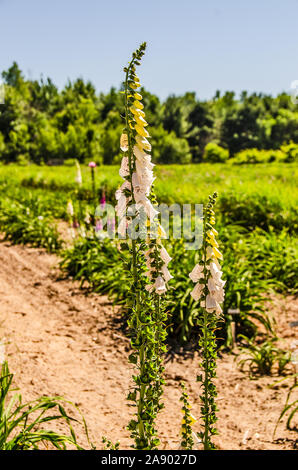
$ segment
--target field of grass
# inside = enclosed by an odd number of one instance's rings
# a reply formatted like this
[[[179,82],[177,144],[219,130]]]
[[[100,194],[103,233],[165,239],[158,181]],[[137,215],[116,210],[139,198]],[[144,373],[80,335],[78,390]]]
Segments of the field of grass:
[[[289,164],[273,163],[261,165],[244,165],[240,167],[226,164],[207,164],[180,166],[174,165],[156,167],[156,190],[158,201],[169,204],[203,203],[211,192],[217,191],[220,197],[218,205],[221,215],[225,220],[225,225],[230,223],[239,224],[249,229],[260,227],[268,231],[272,227],[277,231],[281,231],[285,228],[292,233],[297,232],[298,194],[296,182],[297,178],[297,164]],[[15,193],[15,198],[24,197],[28,190],[35,189],[34,194],[42,194],[42,198],[47,197],[52,208],[54,216],[65,217],[66,202],[77,188],[75,180],[76,172],[76,166],[49,167],[32,165],[21,167],[15,165],[1,166],[0,173],[0,190],[4,193]],[[111,166],[96,167],[96,187],[100,196],[104,190],[109,203],[114,204],[114,194],[121,181],[119,174],[119,167]],[[80,192],[82,200],[91,200],[91,189],[90,168],[82,166],[83,183]]]
[[[156,181],[156,190],[159,201],[167,203],[200,203],[211,193],[216,190],[221,194],[228,193],[263,196],[273,201],[278,201],[286,210],[297,206],[298,199],[297,182],[297,164],[272,163],[268,164],[235,166],[228,164],[212,163],[214,164],[202,163],[203,164],[177,165],[161,165],[155,167]],[[76,166],[63,166],[55,167],[31,165],[21,167],[17,165],[11,164],[0,167],[0,182],[4,181],[23,186],[57,190],[70,190],[75,188]],[[105,187],[107,192],[112,193],[122,181],[119,175],[119,165],[115,166],[99,166],[96,170],[96,180],[99,188]],[[90,188],[90,170],[87,165],[82,165],[83,187],[86,191]]]

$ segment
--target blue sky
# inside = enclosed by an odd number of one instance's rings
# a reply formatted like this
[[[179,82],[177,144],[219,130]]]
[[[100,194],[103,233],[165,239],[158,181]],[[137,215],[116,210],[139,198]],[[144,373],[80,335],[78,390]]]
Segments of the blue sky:
[[[274,95],[282,91],[289,91],[291,82],[298,79],[298,0],[146,0],[80,0],[0,0],[0,37],[1,45],[0,70],[7,69],[15,59],[27,77],[34,79],[50,76],[59,87],[63,87],[68,79],[74,80],[79,77],[90,80],[99,91],[107,92],[112,85],[118,87],[123,77],[122,69],[128,60],[132,51],[143,41],[147,41],[148,47],[139,73],[143,86],[163,99],[170,94],[182,94],[187,91],[195,91],[199,99],[212,99],[216,90],[234,90],[237,94],[242,90],[262,92]]]

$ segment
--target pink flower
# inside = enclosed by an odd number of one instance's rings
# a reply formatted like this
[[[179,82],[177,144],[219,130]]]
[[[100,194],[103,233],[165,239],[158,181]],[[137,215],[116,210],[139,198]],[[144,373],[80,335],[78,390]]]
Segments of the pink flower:
[[[106,201],[105,194],[103,194],[103,195],[100,202],[101,206],[101,209],[104,209],[105,207]]]
[[[114,231],[115,227],[115,218],[111,218],[113,219],[107,219],[107,225],[112,228],[110,229]]]
[[[98,221],[97,221],[95,229],[96,232],[103,230],[103,225],[101,220],[100,220]]]
[[[89,162],[88,166],[91,168],[95,168],[97,166],[95,162],[91,161],[93,162]]]

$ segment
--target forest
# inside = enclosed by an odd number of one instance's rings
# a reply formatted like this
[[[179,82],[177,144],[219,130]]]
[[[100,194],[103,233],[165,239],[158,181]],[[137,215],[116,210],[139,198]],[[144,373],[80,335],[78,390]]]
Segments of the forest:
[[[152,146],[152,157],[156,163],[167,164],[178,163],[223,162],[230,161],[237,164],[279,161],[292,162],[298,157],[298,111],[290,96],[285,92],[274,97],[261,93],[249,94],[244,90],[238,98],[233,91],[217,92],[210,100],[202,100],[193,92],[188,92],[181,96],[170,95],[164,102],[142,87],[140,91],[147,111],[147,119],[149,123]],[[15,61],[12,66],[2,73],[5,92],[5,101],[0,107],[0,162],[5,163],[15,162],[21,164],[32,162],[38,164],[59,164],[76,159],[81,162],[92,160],[99,164],[109,165],[120,163],[119,137],[123,127],[123,95],[120,89],[111,88],[107,94],[97,91],[91,82],[79,78],[73,82],[69,81],[60,91],[50,78],[35,80],[27,80]]]

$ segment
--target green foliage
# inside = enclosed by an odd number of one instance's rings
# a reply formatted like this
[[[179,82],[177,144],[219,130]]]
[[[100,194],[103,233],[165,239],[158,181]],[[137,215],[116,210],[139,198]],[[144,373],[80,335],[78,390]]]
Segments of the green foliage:
[[[117,440],[115,444],[112,444],[114,443],[105,437],[104,438],[103,436],[102,441],[104,445],[104,450],[119,450],[120,444],[119,440],[118,442]]]
[[[281,147],[281,151],[285,154],[284,155],[283,161],[287,163],[296,162],[297,162],[298,158],[298,146],[296,143],[290,142],[290,143]]]
[[[4,362],[1,367],[0,382],[0,450],[35,450],[51,446],[59,450],[66,450],[70,446],[80,450],[84,450],[77,442],[71,421],[76,421],[67,414],[63,405],[69,402],[60,397],[50,397],[44,396],[28,403],[23,403],[21,393],[16,393],[11,397],[13,375],[9,371],[7,362]],[[57,421],[66,423],[70,434],[66,435],[50,430],[44,428],[44,424],[51,421]],[[87,431],[86,426],[84,421],[85,432]]]
[[[223,220],[225,225],[229,223],[241,225],[251,231],[258,227],[266,231],[273,230],[277,232],[287,229],[290,233],[295,234],[298,228],[297,221],[297,208],[283,204],[279,198],[265,194],[249,194],[233,192],[226,192],[221,196],[220,205]]]
[[[108,294],[115,299],[115,303],[123,303],[127,295],[129,288],[127,282],[127,278],[120,259],[125,257],[125,253],[120,254],[115,243],[109,239],[99,240],[96,238],[87,236],[86,238],[78,238],[72,247],[62,252],[61,255],[62,259],[60,265],[61,268],[76,280],[81,281],[81,287],[89,287],[96,292]]]
[[[1,105],[0,124],[0,160],[7,162],[16,162],[21,157],[23,161],[32,161],[39,164],[46,162],[62,162],[67,159],[92,160],[98,163],[115,164],[119,158],[119,132],[123,107],[123,96],[114,87],[107,93],[97,93],[93,85],[80,79],[68,83],[60,92],[51,79],[31,80],[26,79],[15,61],[10,68],[2,73],[5,84],[5,103]],[[284,93],[274,97],[267,95],[243,92],[238,101],[233,92],[226,92],[223,96],[218,91],[213,99],[202,101],[198,100],[194,93],[188,92],[181,96],[170,95],[163,103],[155,95],[142,88],[141,92],[147,112],[147,117],[151,130],[155,161],[165,163],[182,163],[207,161],[206,153],[210,153],[212,161],[225,161],[227,153],[208,147],[204,154],[205,147],[216,141],[221,148],[228,149],[230,156],[236,155],[235,163],[272,161],[280,158],[283,145],[298,144],[298,113],[289,96]],[[296,154],[290,151],[290,156],[286,156],[284,161],[294,161]],[[252,149],[246,154],[241,154],[245,149]]]
[[[239,165],[245,164],[268,163],[275,161],[285,161],[285,153],[281,150],[260,150],[256,148],[249,149],[243,150],[236,154],[235,157],[230,161],[233,163]]]
[[[276,364],[278,369],[277,368],[278,375],[283,374],[291,359],[291,353],[283,350],[276,346],[275,344],[278,339],[276,337],[266,340],[260,344],[258,344],[254,341],[242,335],[241,338],[245,340],[247,346],[242,347],[238,357],[244,355],[249,357],[238,360],[238,365],[242,371],[246,371],[246,365],[248,368],[248,372],[252,378],[264,375],[271,375]]]
[[[57,230],[50,219],[46,219],[43,215],[37,215],[35,211],[29,206],[25,206],[19,203],[12,202],[10,199],[6,201],[1,201],[0,208],[0,229],[5,233],[4,238],[11,241],[15,244],[29,244],[36,247],[43,247],[51,252],[55,252],[62,246],[62,242],[59,237]]]
[[[275,161],[279,162],[283,162],[290,163],[297,161],[298,157],[298,144],[291,142],[288,144],[284,145],[283,144],[279,150],[270,149],[272,150],[261,150],[254,148],[243,150],[235,155],[235,157],[230,162],[238,165],[247,164],[266,163],[270,163]]]
[[[298,398],[291,401],[293,392],[295,392],[298,386],[297,379],[298,374],[293,374],[275,383],[271,386],[273,387],[282,381],[289,380],[293,379],[293,383],[288,388],[287,398],[282,411],[278,419],[274,430],[273,437],[274,438],[279,424],[283,417],[287,417],[286,425],[287,429],[292,430],[296,430],[296,428],[291,426],[294,417],[298,411]]]
[[[105,165],[114,163],[113,164],[117,163],[120,159],[119,142],[119,137],[122,132],[122,127],[121,125],[114,128],[108,128],[103,131],[100,142],[100,147],[99,152],[101,156],[101,160]],[[98,158],[95,157],[95,161],[98,161]]]
[[[228,317],[228,310],[238,308],[240,313],[237,322],[237,331],[250,336],[254,336],[258,330],[256,320],[261,323],[269,331],[273,331],[274,325],[272,319],[268,316],[265,303],[269,299],[263,294],[273,289],[284,293],[293,292],[297,289],[297,271],[296,252],[297,248],[295,240],[291,241],[286,232],[279,235],[271,234],[261,231],[250,234],[242,228],[237,226],[230,226],[226,228],[219,226],[218,231],[225,255],[223,265],[224,277],[227,281],[225,299],[223,306],[225,316],[228,320],[218,329],[218,336],[225,339],[225,343],[230,347],[230,325]],[[129,286],[127,280],[127,275],[121,264],[121,257],[126,263],[126,252],[119,252],[115,243],[107,239],[101,241],[88,238],[78,239],[74,246],[64,251],[62,255],[61,267],[70,275],[81,282],[82,286],[90,286],[95,292],[109,294],[117,304],[124,304],[128,294]],[[192,270],[195,263],[195,253],[191,250],[186,250],[183,240],[169,240],[165,245],[175,261],[171,267],[171,272],[175,279],[175,288],[170,288],[167,297],[167,309],[169,320],[168,332],[170,341],[186,342],[196,337],[196,322],[200,309],[199,303],[194,301],[189,294],[192,288],[189,283],[188,273]]]
[[[182,403],[183,421],[182,419],[181,433],[182,437],[181,446],[184,449],[189,450],[193,449],[194,442],[192,432],[192,427],[193,419],[191,415],[190,410],[189,397],[186,390],[185,384],[183,382],[180,384],[181,390],[181,395],[180,400]]]
[[[211,142],[205,146],[203,157],[203,161],[216,163],[220,162],[222,163],[226,161],[229,157],[229,151],[225,149],[215,143]]]
[[[185,138],[178,138],[173,131],[168,132],[162,128],[162,125],[157,128],[153,128],[151,134],[152,132],[152,141],[153,150],[152,155],[155,161],[159,163],[181,163],[185,164],[191,162],[191,157],[189,145]]]

